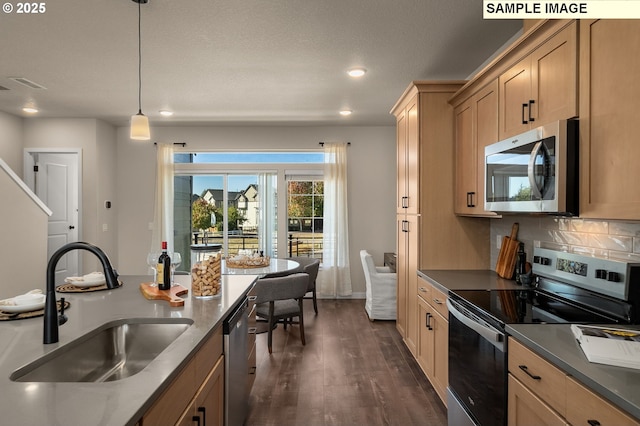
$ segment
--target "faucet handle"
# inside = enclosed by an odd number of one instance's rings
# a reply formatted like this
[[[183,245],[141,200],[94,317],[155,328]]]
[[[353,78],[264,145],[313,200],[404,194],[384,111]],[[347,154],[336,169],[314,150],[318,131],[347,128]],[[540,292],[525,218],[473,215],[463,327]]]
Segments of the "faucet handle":
[[[60,313],[58,317],[58,325],[61,325],[67,322],[68,318],[67,317],[64,313],[65,309],[65,299],[63,296],[60,300],[61,307],[60,308]]]

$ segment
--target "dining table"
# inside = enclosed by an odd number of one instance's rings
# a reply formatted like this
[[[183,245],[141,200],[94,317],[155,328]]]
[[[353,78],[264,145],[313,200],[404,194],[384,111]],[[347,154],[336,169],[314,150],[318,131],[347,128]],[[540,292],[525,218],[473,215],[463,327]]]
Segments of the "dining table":
[[[296,269],[300,266],[298,262],[292,260],[275,258],[271,258],[269,266],[250,268],[237,268],[227,267],[225,258],[221,260],[221,275],[258,275],[264,277],[265,275],[276,274],[285,274]]]

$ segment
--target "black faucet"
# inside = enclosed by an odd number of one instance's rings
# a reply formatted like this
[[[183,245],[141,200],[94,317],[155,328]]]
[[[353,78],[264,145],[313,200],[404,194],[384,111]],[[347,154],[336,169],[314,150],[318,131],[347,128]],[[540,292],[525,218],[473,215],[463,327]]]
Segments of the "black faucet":
[[[58,326],[64,322],[58,322],[63,318],[58,318],[57,313],[57,307],[55,291],[55,269],[58,262],[63,255],[72,250],[79,249],[90,251],[96,255],[102,264],[104,272],[107,288],[111,289],[115,289],[119,287],[118,278],[118,274],[113,268],[107,256],[100,248],[85,242],[73,242],[63,246],[52,255],[48,263],[46,277],[46,296],[44,318],[44,344],[56,343],[59,341],[58,330]]]

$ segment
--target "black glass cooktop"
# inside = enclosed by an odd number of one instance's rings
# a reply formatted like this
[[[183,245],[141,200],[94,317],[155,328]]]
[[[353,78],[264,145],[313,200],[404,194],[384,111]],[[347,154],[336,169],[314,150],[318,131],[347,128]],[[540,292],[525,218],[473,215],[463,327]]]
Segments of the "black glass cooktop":
[[[473,312],[489,315],[491,319],[503,324],[526,323],[610,323],[618,321],[603,313],[578,304],[531,288],[520,290],[465,290],[455,291],[449,296],[461,303]]]

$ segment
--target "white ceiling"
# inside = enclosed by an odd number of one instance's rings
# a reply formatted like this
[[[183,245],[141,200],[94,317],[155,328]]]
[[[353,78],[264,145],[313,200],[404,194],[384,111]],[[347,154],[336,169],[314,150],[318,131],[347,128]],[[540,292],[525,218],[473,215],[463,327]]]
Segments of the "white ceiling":
[[[142,7],[142,109],[153,125],[198,124],[271,125],[391,125],[395,122],[388,112],[412,79],[464,79],[520,29],[521,21],[482,21],[482,0],[151,0]],[[39,117],[99,118],[116,125],[127,125],[130,115],[137,113],[137,4],[131,0],[48,0],[43,14],[1,13],[0,18],[0,86],[10,90],[0,90],[0,110],[23,117],[22,106],[31,101],[40,109]],[[346,70],[358,66],[365,67],[369,72],[358,81],[347,76]],[[47,88],[31,89],[12,81],[9,77],[24,77]],[[160,117],[161,108],[176,111],[172,118]],[[340,108],[354,111],[348,118],[337,115]]]

